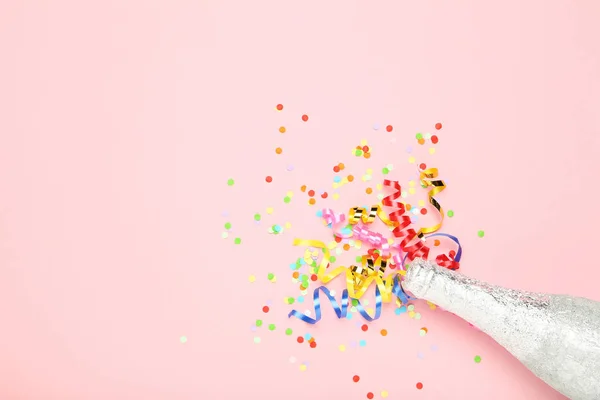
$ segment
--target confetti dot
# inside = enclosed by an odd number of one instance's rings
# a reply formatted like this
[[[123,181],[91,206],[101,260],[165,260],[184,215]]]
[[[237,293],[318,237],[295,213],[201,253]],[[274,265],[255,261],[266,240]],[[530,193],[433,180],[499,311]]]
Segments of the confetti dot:
[[[254,342],[255,344],[259,344],[261,342],[261,338],[259,337],[254,337]]]
[[[355,382],[359,382],[360,378],[358,375],[354,375],[352,379],[354,383]]]
[[[267,183],[271,183],[273,180],[274,179],[270,176],[266,176],[265,180]]]
[[[442,124],[440,123],[436,123],[435,125],[435,129],[440,130],[442,128]]]
[[[420,382],[419,381],[416,385],[416,388],[420,390],[423,388],[423,384]]]
[[[421,138],[422,139],[418,139],[418,143],[421,145],[423,145],[425,142],[425,140]]]
[[[269,308],[268,306],[264,306],[262,309],[262,310],[264,313],[268,313],[269,312]]]
[[[477,233],[480,238],[483,238],[485,234],[483,230],[479,230],[478,233]]]
[[[180,342],[183,344],[185,344],[188,340],[186,336],[181,336],[180,338]]]
[[[231,225],[232,227],[231,223],[227,222],[227,224],[226,222],[224,226],[227,230],[231,229]]]
[[[323,192],[321,195],[322,198],[324,199],[328,197],[328,193],[327,192]]]
[[[424,336],[428,333],[428,329],[424,327],[425,328],[421,328],[420,331],[420,336]]]
[[[279,111],[283,110],[283,105],[281,104],[277,104],[276,109]]]
[[[296,358],[292,356],[289,358],[289,362],[291,363],[295,363],[296,362]]]
[[[316,202],[317,201],[313,198],[310,198],[308,201],[308,202],[310,205],[314,205]]]
[[[362,339],[364,340],[360,340],[359,342],[359,346],[363,347],[366,346],[366,340]]]
[[[370,392],[368,394],[367,392],[367,397],[368,399],[372,399],[374,398],[374,394]]]
[[[312,197],[315,195],[315,191],[313,190],[309,190],[308,193],[309,196]]]
[[[382,329],[380,333],[381,333],[382,336],[387,336],[388,332],[386,329]]]
[[[391,125],[387,125],[386,127],[386,131],[388,132],[392,132],[393,128],[393,126]]]
[[[274,331],[276,328],[275,324],[269,324],[268,328],[270,331]]]
[[[368,187],[370,188],[366,188],[365,192],[368,194],[371,194],[373,192],[372,188]]]
[[[275,276],[273,273],[268,273],[267,277],[268,279],[269,280],[273,280]]]
[[[263,321],[259,319],[255,322],[256,327],[261,327],[263,323]]]
[[[305,364],[301,364],[299,367],[300,371],[306,371],[307,367]]]
[[[431,140],[433,144],[437,144],[439,141],[438,137],[435,135],[434,134],[431,138]]]
[[[306,115],[302,115],[302,121],[306,122],[307,120],[308,122],[308,115],[304,114]]]
[[[285,133],[286,132],[286,128],[283,126],[282,125],[279,129],[280,134],[281,133]]]
[[[302,336],[298,336],[297,338],[297,342],[299,343],[303,343],[304,342],[304,338]]]
[[[349,175],[347,178],[349,182],[353,182],[354,178],[354,177],[353,175]]]
[[[230,178],[227,182],[228,186],[233,186],[235,182],[234,181],[234,180]]]
[[[285,196],[287,197],[284,197],[284,202],[287,203],[285,204],[290,203],[291,199],[289,196]]]
[[[365,333],[368,329],[368,325],[364,324],[361,326],[362,331],[365,331]]]
[[[475,363],[480,363],[482,359],[481,358],[480,356],[475,356],[474,359]]]
[[[257,213],[254,216],[254,220],[256,221],[260,221],[261,219],[261,215]]]
[[[313,341],[310,343],[310,347],[312,348],[316,348],[317,344],[315,341]]]
[[[282,149],[278,147],[275,149],[276,154],[280,154],[282,153]]]
[[[425,170],[427,167],[425,163],[421,163],[419,166],[419,167],[421,170]]]
[[[448,217],[452,218],[454,215],[454,211],[450,210],[447,212]]]
[[[340,171],[339,165],[338,167],[337,165],[333,167],[333,171],[337,173],[338,172]]]
[[[381,397],[383,398],[387,398],[389,394],[388,393],[388,392],[384,390],[382,391],[381,392]]]
[[[256,278],[254,275],[250,275],[248,279],[250,283],[251,283],[255,282]]]
[[[289,164],[286,168],[287,171],[292,171],[294,170],[294,166],[290,164],[290,166]]]
[[[382,172],[384,175],[389,173],[390,172],[389,168],[385,167],[382,169]]]
[[[339,351],[344,352],[346,350],[346,346],[344,345],[339,345],[338,347]]]
[[[268,207],[266,210],[267,214],[269,214],[269,215],[273,213],[274,211],[275,210],[271,207]]]
[[[234,243],[237,245],[241,244],[241,238],[237,237],[239,238],[235,238],[234,241]]]

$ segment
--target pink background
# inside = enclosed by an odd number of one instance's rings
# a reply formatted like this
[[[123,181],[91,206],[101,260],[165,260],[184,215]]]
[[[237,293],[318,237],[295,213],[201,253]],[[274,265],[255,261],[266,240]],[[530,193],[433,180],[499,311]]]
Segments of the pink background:
[[[294,237],[328,239],[299,185],[331,190],[332,166],[342,161],[357,178],[370,166],[379,182],[381,166],[394,162],[393,177],[405,184],[415,168],[407,162],[406,145],[427,154],[415,141],[415,132],[434,132],[434,123],[443,123],[436,155],[423,157],[439,168],[448,185],[441,204],[457,213],[442,230],[460,237],[465,248],[461,272],[498,284],[537,291],[569,293],[599,300],[596,261],[598,215],[595,198],[600,150],[600,3],[596,1],[322,1],[3,1],[0,5],[0,395],[4,399],[365,399],[367,392],[389,391],[389,399],[561,399],[490,339],[453,316],[415,302],[421,321],[394,314],[391,304],[366,333],[356,327],[357,320],[337,320],[329,308],[315,328],[288,318],[284,297],[299,292],[290,279],[289,266],[303,251],[290,245]],[[341,190],[340,200],[318,201],[342,211],[369,200],[359,179]],[[372,160],[353,158],[351,151],[364,138],[372,145]],[[318,339],[317,349],[296,343],[295,337],[308,331]],[[293,227],[279,236],[268,235],[268,225],[290,221]],[[250,330],[256,318],[278,325],[276,331]],[[226,221],[233,223],[232,237],[222,240],[221,236]],[[350,348],[348,343],[366,338],[367,347]],[[371,128],[375,124],[395,126],[391,133]],[[295,192],[290,205],[281,201],[287,190]],[[255,211],[264,215],[260,227],[251,219]],[[268,272],[277,274],[277,284],[266,281]],[[273,302],[268,315],[260,311],[267,301]],[[419,328],[428,327],[429,335],[419,337]],[[240,246],[233,245],[234,235],[244,239]],[[271,185],[264,183],[266,174],[275,177]],[[273,111],[278,102],[286,106],[282,112]],[[309,297],[300,310],[312,307]]]

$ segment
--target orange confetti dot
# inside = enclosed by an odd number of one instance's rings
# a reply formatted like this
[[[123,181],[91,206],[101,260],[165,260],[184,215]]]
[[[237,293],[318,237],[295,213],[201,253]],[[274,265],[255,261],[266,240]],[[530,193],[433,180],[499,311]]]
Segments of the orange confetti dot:
[[[292,275],[294,279],[297,279],[299,277],[299,273],[298,271],[294,271]]]
[[[406,204],[405,207],[406,211],[410,211],[412,207],[410,204]]]
[[[340,170],[343,170],[345,167],[346,166],[342,163],[339,163],[338,166]]]
[[[302,115],[302,119],[304,122],[308,121],[308,117],[305,113],[305,115]]]
[[[278,148],[275,149],[275,151],[277,154],[281,154],[282,153],[282,149],[278,147]]]
[[[382,336],[387,336],[387,332],[388,333],[386,329],[382,329],[381,332],[380,332]]]
[[[285,133],[286,132],[286,128],[283,126],[282,125],[279,129],[280,134],[281,133]]]
[[[307,187],[305,186],[307,185],[302,185],[300,189],[302,192],[305,192]]]
[[[371,157],[371,153],[364,153],[364,158],[370,159],[369,158]]]
[[[305,290],[308,288],[302,284],[299,286],[299,287],[301,291]]]
[[[425,140],[423,139],[418,139],[418,143],[421,145],[423,145],[425,142]]]
[[[372,188],[368,187],[370,188],[366,188],[366,190],[365,190],[367,194],[371,194],[372,192]]]
[[[440,245],[440,241],[436,239],[435,241],[434,239],[434,246],[439,246]]]
[[[314,205],[316,202],[317,201],[313,198],[310,198],[308,202],[310,205]]]
[[[349,175],[347,178],[349,182],[353,182],[354,178],[353,175]]]
[[[350,245],[346,243],[345,245],[344,243],[343,249],[346,251],[350,250]]]

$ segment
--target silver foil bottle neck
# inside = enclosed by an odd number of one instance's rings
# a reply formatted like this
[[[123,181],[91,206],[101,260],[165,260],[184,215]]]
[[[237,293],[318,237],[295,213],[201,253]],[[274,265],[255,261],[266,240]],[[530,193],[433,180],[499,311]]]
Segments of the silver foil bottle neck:
[[[427,300],[464,319],[492,337],[518,359],[536,375],[558,391],[573,400],[600,400],[600,302],[576,297],[513,290],[488,284],[441,267],[432,262],[416,259],[410,264],[402,286],[417,298]]]

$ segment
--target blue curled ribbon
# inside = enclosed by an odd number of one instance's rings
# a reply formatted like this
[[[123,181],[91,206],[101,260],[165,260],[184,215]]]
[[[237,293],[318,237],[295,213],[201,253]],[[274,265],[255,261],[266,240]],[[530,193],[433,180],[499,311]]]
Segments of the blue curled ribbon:
[[[326,286],[320,286],[313,291],[313,298],[315,313],[315,319],[311,318],[296,310],[292,310],[288,315],[288,319],[293,316],[309,324],[316,324],[322,317],[320,297],[319,297],[320,290],[326,295],[332,306],[336,315],[339,319],[347,317],[348,306],[349,302],[348,290],[344,289],[342,293],[341,306]],[[378,286],[376,286],[375,292],[376,302],[375,313],[372,318],[358,299],[356,308],[359,313],[366,320],[370,322],[380,318],[382,310],[382,300],[381,293]],[[399,279],[398,274],[394,278],[392,293],[404,304],[413,298],[404,292]]]

